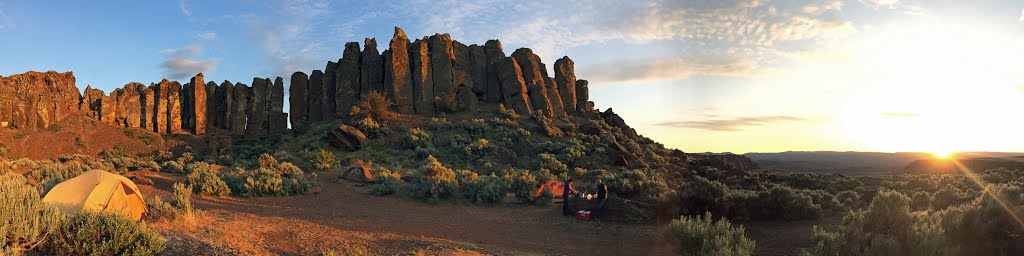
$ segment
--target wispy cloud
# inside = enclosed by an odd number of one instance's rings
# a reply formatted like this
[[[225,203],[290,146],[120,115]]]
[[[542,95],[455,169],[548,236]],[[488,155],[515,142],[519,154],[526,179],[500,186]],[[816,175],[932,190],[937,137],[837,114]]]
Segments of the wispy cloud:
[[[657,123],[656,126],[683,128],[688,128],[701,129],[715,131],[740,131],[750,127],[769,125],[778,123],[789,122],[804,121],[808,119],[798,117],[786,116],[753,116],[751,117],[742,117],[731,119],[713,119],[694,121],[681,121]]]
[[[187,0],[179,0],[179,6],[178,6],[182,13],[186,16],[191,16],[192,14],[189,4]]]
[[[196,38],[202,40],[212,40],[216,39],[217,35],[217,33],[215,32],[210,31],[206,32],[203,32],[196,35]]]
[[[609,82],[638,82],[660,80],[679,80],[688,78],[695,75],[736,76],[751,74],[757,69],[757,63],[747,59],[723,59],[710,56],[702,56],[693,58],[673,57],[654,59],[649,59],[610,63],[602,63],[584,66],[578,71],[582,74],[586,74],[587,79],[594,81]]]
[[[869,7],[877,9],[882,8],[894,9],[900,6],[902,2],[899,0],[859,0],[859,2]]]
[[[5,12],[3,2],[0,2],[0,30],[3,30],[10,26],[9,25],[8,17]]]
[[[166,58],[159,66],[164,69],[164,76],[169,79],[178,80],[186,79],[196,74],[201,73],[208,72],[214,68],[217,63],[217,60],[209,60],[201,61],[192,59],[202,53],[202,48],[196,45],[191,45],[180,48],[166,49],[160,51]]]
[[[440,31],[454,31],[452,35],[470,40],[483,40],[498,37],[506,44],[528,46],[544,59],[550,61],[565,54],[570,48],[606,42],[637,44],[668,42],[674,47],[665,51],[673,54],[661,60],[674,67],[654,72],[638,72],[633,75],[623,72],[617,75],[604,75],[607,81],[590,78],[603,75],[596,72],[583,73],[594,83],[628,80],[676,79],[694,74],[714,74],[743,67],[757,67],[775,60],[780,53],[809,49],[831,40],[841,39],[857,31],[852,23],[841,18],[842,2],[835,0],[822,2],[805,0],[788,1],[737,0],[715,1],[693,0],[646,0],[630,1],[606,0],[554,2],[556,3],[506,0],[490,0],[482,3],[464,4],[460,1],[424,2],[406,9],[404,14],[423,24],[427,24],[425,33]],[[606,71],[608,66],[621,63],[623,59],[611,59],[608,63],[582,69]],[[708,61],[706,56],[716,55],[715,61]],[[642,64],[642,60],[634,60],[629,63]]]

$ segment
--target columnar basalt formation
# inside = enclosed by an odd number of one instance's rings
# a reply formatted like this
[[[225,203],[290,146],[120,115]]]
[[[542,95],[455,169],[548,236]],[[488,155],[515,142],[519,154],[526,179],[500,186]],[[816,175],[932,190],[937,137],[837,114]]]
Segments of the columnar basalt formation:
[[[396,27],[394,36],[391,40],[385,59],[384,82],[389,97],[394,100],[397,109],[399,113],[408,114],[414,113],[413,100],[413,90],[412,86],[410,62],[408,48],[409,40],[404,31]]]
[[[364,46],[360,68],[360,95],[363,96],[367,95],[370,91],[376,91],[380,93],[385,93],[383,89],[383,59],[378,50],[375,38],[366,38],[364,41]]]
[[[163,134],[176,133],[200,134],[215,132],[258,137],[279,135],[287,131],[289,120],[292,128],[301,128],[315,122],[330,120],[345,115],[371,92],[376,91],[393,103],[393,110],[400,114],[434,115],[453,112],[471,111],[480,106],[503,104],[523,115],[540,115],[552,117],[577,116],[588,118],[601,118],[631,134],[636,134],[613,111],[598,112],[590,100],[587,80],[576,78],[573,61],[567,56],[555,61],[553,77],[549,75],[546,66],[532,50],[522,47],[510,55],[505,55],[500,40],[489,40],[482,44],[467,44],[454,40],[447,34],[436,34],[411,41],[403,30],[396,27],[393,36],[381,53],[374,38],[366,38],[361,48],[358,42],[346,43],[340,59],[328,62],[323,71],[295,72],[288,78],[254,78],[251,86],[226,80],[221,83],[207,82],[203,74],[198,74],[185,84],[165,79],[147,86],[132,82],[107,94],[89,85],[79,94],[72,72],[31,72],[0,78],[0,126],[33,131],[42,129],[71,115],[80,114],[108,124],[129,128],[140,128]],[[284,112],[284,104],[288,104],[290,114]],[[287,86],[288,102],[284,99]]]

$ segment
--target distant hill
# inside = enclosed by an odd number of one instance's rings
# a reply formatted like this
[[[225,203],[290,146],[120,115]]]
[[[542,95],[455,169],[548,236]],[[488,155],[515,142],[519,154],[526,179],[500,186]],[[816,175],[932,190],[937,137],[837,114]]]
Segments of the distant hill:
[[[910,164],[919,160],[931,160],[935,159],[930,153],[912,152],[898,152],[894,153],[876,152],[855,152],[849,151],[845,152],[831,151],[789,151],[776,153],[748,153],[744,155],[756,162],[762,169],[771,170],[786,170],[798,172],[833,172],[854,175],[870,175],[883,174],[905,169]],[[1024,153],[994,152],[957,152],[956,157],[961,159],[995,157],[1001,157],[1024,156]]]
[[[956,162],[951,159],[923,159],[911,162],[902,170],[909,173],[953,173],[967,169],[975,171],[1004,168],[1014,170],[1024,170],[1024,156],[1017,155],[1015,156],[983,157],[975,158],[965,158],[961,156],[957,157]]]

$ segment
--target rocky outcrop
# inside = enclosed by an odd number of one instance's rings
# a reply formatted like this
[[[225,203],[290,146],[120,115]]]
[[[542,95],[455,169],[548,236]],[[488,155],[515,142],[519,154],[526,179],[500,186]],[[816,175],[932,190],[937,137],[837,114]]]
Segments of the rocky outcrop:
[[[613,127],[617,127],[621,129],[623,133],[631,137],[636,137],[637,135],[636,131],[632,128],[626,124],[624,120],[610,108],[605,111],[601,113],[601,118],[607,123]]]
[[[497,71],[501,82],[501,87],[502,97],[507,106],[513,109],[520,114],[527,115],[533,113],[533,109],[531,105],[526,85],[523,79],[521,69],[514,58],[510,57],[505,57]]]
[[[375,38],[366,38],[364,41],[364,48],[362,54],[362,59],[360,69],[360,95],[363,96],[367,95],[371,91],[377,91],[381,93],[385,93],[383,83],[383,59],[378,50]]]
[[[349,113],[350,108],[360,96],[360,77],[361,73],[360,68],[361,53],[357,42],[350,42],[345,44],[345,47],[342,58],[339,60],[338,69],[335,73],[337,77],[335,78],[337,91],[335,96],[336,104],[336,113],[345,114]]]
[[[296,72],[292,74],[290,81],[289,92],[290,119],[292,127],[297,128],[302,128],[308,123],[308,103],[307,96],[309,89],[309,78],[304,72]]]
[[[429,51],[429,47],[425,40],[415,40],[409,47],[410,66],[412,70],[413,99],[413,103],[416,113],[421,114],[431,115],[435,113],[434,100],[434,86],[430,62]]]
[[[311,122],[318,122],[324,120],[324,106],[323,102],[325,97],[324,92],[323,81],[324,73],[320,70],[314,70],[309,77],[309,91],[307,97],[307,101],[310,103],[307,105],[308,115],[307,121]]]
[[[190,133],[198,135],[204,134],[206,129],[207,109],[207,100],[204,76],[200,73],[193,77],[183,90],[182,105],[183,124],[185,129]]]
[[[395,106],[399,113],[408,114],[414,113],[412,80],[408,47],[409,42],[408,38],[402,29],[395,27],[394,35],[390,43],[390,47],[384,61],[385,66],[384,73],[384,85],[387,91],[388,96],[394,101]]]
[[[556,115],[554,108],[550,102],[545,69],[541,62],[539,57],[528,48],[520,48],[515,51],[512,56],[520,67],[523,80],[526,85],[528,92],[531,106],[534,111],[539,114],[551,117]]]
[[[559,91],[564,109],[568,114],[575,114],[578,112],[577,108],[576,77],[574,71],[574,63],[568,56],[564,56],[557,60],[554,65],[554,82]]]
[[[486,72],[485,75],[486,91],[484,99],[489,102],[500,102],[503,100],[502,83],[500,77],[500,71],[506,57],[502,49],[500,41],[496,40],[490,40],[485,43],[484,49],[485,53]]]
[[[427,38],[429,48],[431,72],[433,80],[434,104],[436,110],[445,111],[450,111],[455,109],[455,96],[457,88],[454,79],[452,71],[453,66],[454,52],[452,48],[452,41],[448,34],[436,34]]]
[[[546,66],[532,50],[523,47],[507,57],[499,40],[489,40],[483,44],[467,44],[454,40],[447,34],[436,34],[413,41],[398,27],[383,53],[378,52],[376,39],[366,38],[361,48],[358,42],[347,43],[340,59],[327,62],[324,71],[298,72],[292,74],[289,82],[283,79],[255,78],[251,87],[244,84],[206,82],[203,74],[198,74],[183,85],[176,81],[165,80],[145,86],[138,83],[130,83],[107,94],[90,86],[79,95],[72,73],[34,72],[0,78],[0,125],[37,131],[72,114],[80,113],[104,123],[131,128],[141,128],[163,134],[172,133],[200,134],[217,132],[258,137],[275,135],[288,131],[288,121],[295,128],[349,114],[353,106],[373,91],[378,91],[394,104],[394,110],[401,114],[431,115],[473,110],[477,108],[502,104],[522,114],[552,117],[577,116],[594,119],[601,118],[631,134],[636,134],[612,111],[598,112],[589,100],[587,82],[576,78],[572,59],[561,57],[554,64],[555,76],[549,76]],[[284,112],[285,86],[288,91],[289,114]]]
[[[361,149],[367,142],[367,138],[364,133],[357,129],[346,125],[342,125],[337,128],[331,130],[326,134],[326,138],[329,143],[337,148],[349,151],[353,151]]]
[[[240,135],[245,133],[247,112],[250,108],[250,96],[251,90],[247,85],[240,83],[236,83],[233,88],[229,125],[229,133],[236,135]]]
[[[35,131],[48,128],[52,124],[60,121],[72,115],[80,113],[80,101],[81,95],[75,84],[75,78],[72,72],[58,73],[54,71],[46,72],[30,72],[4,77],[0,76],[0,127],[9,127],[26,131]]]

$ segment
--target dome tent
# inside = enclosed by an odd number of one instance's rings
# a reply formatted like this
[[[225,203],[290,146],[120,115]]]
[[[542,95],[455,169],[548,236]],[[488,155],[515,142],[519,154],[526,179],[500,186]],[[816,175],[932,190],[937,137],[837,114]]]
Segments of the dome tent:
[[[92,170],[56,185],[43,197],[43,202],[53,204],[61,211],[65,213],[108,211],[122,214],[134,220],[140,220],[147,212],[146,206],[137,186],[126,177],[101,170]]]

